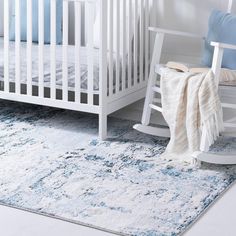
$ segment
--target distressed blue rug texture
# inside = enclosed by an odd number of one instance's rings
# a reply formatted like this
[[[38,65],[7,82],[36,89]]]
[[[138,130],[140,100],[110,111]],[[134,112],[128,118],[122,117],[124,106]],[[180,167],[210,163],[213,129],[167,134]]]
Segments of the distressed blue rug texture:
[[[10,102],[0,101],[0,204],[40,213],[77,223],[100,228],[123,235],[152,236],[172,236],[181,234],[212,202],[236,180],[236,166],[219,166],[203,164],[201,170],[180,162],[166,161],[159,157],[164,150],[169,140],[156,137],[147,136],[132,129],[133,122],[113,118],[109,119],[109,131],[110,139],[103,142],[97,139],[97,117],[93,115]],[[213,151],[225,150],[230,151],[236,150],[236,139],[220,140]]]

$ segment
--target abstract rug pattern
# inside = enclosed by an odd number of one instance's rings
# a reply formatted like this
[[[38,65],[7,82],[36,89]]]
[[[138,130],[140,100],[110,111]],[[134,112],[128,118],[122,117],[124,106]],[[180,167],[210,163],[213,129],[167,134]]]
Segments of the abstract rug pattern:
[[[144,135],[132,129],[133,122],[113,118],[109,118],[109,134],[110,138],[106,141],[99,141],[97,135],[97,117],[93,115],[10,102],[1,101],[0,108],[0,204],[6,205],[64,219],[70,221],[104,229],[123,235],[152,236],[172,236],[181,234],[224,191],[236,180],[236,166],[220,166],[204,164],[201,169],[182,162],[164,160],[159,156],[164,151],[168,141],[167,139]],[[236,150],[236,139],[231,138],[219,141],[212,150],[216,152],[224,150],[232,151]]]

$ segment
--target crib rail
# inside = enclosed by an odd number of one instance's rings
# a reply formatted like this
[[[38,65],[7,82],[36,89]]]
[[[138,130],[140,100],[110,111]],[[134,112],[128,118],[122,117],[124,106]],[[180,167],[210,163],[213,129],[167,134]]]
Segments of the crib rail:
[[[3,66],[4,70],[1,83],[1,96],[7,93],[9,98],[17,97],[23,101],[50,105],[54,103],[63,108],[82,110],[97,113],[101,112],[98,107],[104,107],[110,102],[118,99],[140,88],[144,87],[148,79],[150,55],[149,34],[147,30],[149,25],[149,10],[150,4],[149,0],[49,0],[37,0],[38,31],[35,33],[35,16],[34,1],[30,0],[21,1],[17,0],[4,0],[4,41]],[[99,33],[99,45],[95,45],[95,38],[94,23],[98,13],[100,26]],[[23,13],[27,15],[26,30],[26,36],[22,34]],[[62,43],[58,42],[58,27],[62,29]],[[12,31],[12,24],[16,25],[13,39],[9,36]],[[59,4],[61,4],[62,21],[58,23],[60,12]],[[47,27],[50,27],[49,43],[45,40],[48,36]],[[69,53],[73,47],[73,58]],[[83,53],[87,54],[84,62]],[[22,12],[25,6],[27,12]],[[74,18],[69,17],[73,12]],[[50,14],[49,19],[45,15]],[[60,76],[60,83],[57,81]]]

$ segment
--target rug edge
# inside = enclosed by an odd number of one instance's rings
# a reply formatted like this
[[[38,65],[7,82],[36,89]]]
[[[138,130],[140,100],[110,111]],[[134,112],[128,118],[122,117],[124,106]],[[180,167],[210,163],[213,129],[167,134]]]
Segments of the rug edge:
[[[179,236],[182,236],[193,227],[193,225],[199,221],[208,211],[211,208],[221,199],[219,198],[222,198],[224,194],[228,191],[235,185],[236,185],[236,180],[233,181],[233,182],[229,184],[229,186],[222,191],[205,209],[190,223],[186,228],[181,231],[180,230]]]
[[[4,203],[0,201],[0,206],[7,207],[18,210],[27,212],[38,215],[62,221],[69,223],[71,223],[75,225],[79,225],[85,227],[97,230],[108,233],[114,234],[120,236],[130,236],[130,235],[108,229],[94,225],[81,222],[82,221],[70,220],[70,219],[58,216],[56,216],[41,212],[36,212],[38,211],[27,208],[14,206]]]

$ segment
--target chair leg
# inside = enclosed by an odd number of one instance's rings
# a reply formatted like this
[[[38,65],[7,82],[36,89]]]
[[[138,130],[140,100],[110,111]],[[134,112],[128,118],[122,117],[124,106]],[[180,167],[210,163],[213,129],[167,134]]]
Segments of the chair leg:
[[[107,137],[107,115],[102,113],[100,114],[99,115],[99,136],[100,140],[105,140]]]
[[[156,72],[155,71],[155,67],[160,61],[161,54],[164,37],[164,34],[160,33],[161,34],[157,34],[155,38],[154,46],[152,59],[150,67],[150,73],[148,83],[147,90],[144,107],[142,119],[142,121],[141,121],[143,125],[148,125],[150,122],[151,113],[151,109],[149,106],[149,104],[153,101],[154,95],[154,91],[152,91],[152,87],[154,86],[157,76]]]
[[[154,96],[157,91],[154,91],[153,88],[155,86],[157,78],[157,74],[155,70],[156,65],[158,65],[160,61],[161,54],[164,37],[164,33],[158,33],[156,36],[154,44],[153,54],[151,63],[150,68],[150,73],[148,81],[146,96],[144,106],[141,123],[143,124],[138,124],[134,125],[134,129],[147,134],[166,137],[170,137],[170,133],[168,128],[159,127],[161,128],[149,126],[150,122],[151,114],[151,110],[155,108],[149,106],[153,104]],[[161,112],[161,109],[157,111]]]
[[[151,73],[148,84],[147,89],[145,100],[141,123],[146,126],[149,125],[151,116],[151,107],[149,106],[152,102],[154,97],[154,91],[152,89],[153,85],[154,86],[156,78],[156,75]]]
[[[201,168],[201,166],[202,162],[198,159],[195,157],[193,157],[192,162],[193,166],[198,167],[196,168]]]

